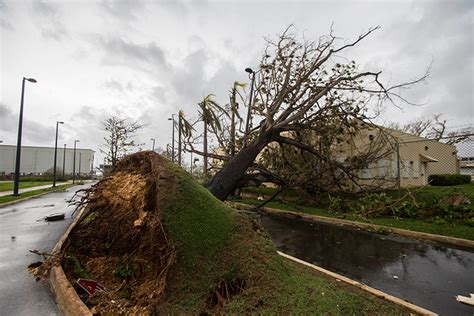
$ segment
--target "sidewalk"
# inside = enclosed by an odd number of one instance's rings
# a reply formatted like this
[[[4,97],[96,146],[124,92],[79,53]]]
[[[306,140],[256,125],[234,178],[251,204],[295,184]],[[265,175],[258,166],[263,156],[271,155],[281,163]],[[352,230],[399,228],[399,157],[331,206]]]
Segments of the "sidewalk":
[[[19,191],[20,195],[22,193],[33,191],[52,187],[52,184],[48,184],[48,185],[37,186],[28,188],[20,189]],[[7,191],[1,192],[0,193],[0,197],[11,195],[13,194],[12,190]],[[71,182],[60,182],[55,184],[58,186],[64,185],[69,183]]]

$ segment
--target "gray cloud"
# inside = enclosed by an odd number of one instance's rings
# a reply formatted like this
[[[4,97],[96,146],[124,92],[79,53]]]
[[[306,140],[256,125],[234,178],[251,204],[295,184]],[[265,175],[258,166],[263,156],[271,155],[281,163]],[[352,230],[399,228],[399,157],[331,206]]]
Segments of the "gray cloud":
[[[22,138],[24,144],[31,144],[38,143],[42,144],[50,142],[54,142],[54,137],[55,129],[50,127],[25,117],[24,117],[22,133],[23,137]],[[0,131],[2,131],[2,138],[7,144],[7,140],[10,144],[16,143],[18,126],[18,114],[13,112],[10,107],[0,102]]]
[[[147,44],[137,44],[130,41],[127,41],[122,38],[109,38],[107,39],[99,35],[96,39],[98,44],[106,53],[103,59],[103,63],[106,65],[119,65],[134,68],[139,67],[140,70],[145,71],[150,71],[158,69],[163,71],[168,69],[168,64],[164,52],[154,41]]]
[[[413,6],[413,11],[418,12],[419,17],[415,20],[396,21],[388,27],[388,35],[393,41],[398,43],[398,48],[390,57],[406,66],[396,70],[406,78],[412,78],[415,70],[422,71],[421,65],[428,65],[433,58],[433,63],[429,78],[425,85],[419,85],[409,92],[408,96],[416,102],[429,101],[422,108],[422,114],[427,116],[437,113],[442,113],[450,120],[465,122],[472,122],[474,118],[474,92],[472,88],[474,84],[474,30],[472,17],[474,13],[474,3],[470,1],[438,1],[434,2],[416,2]]]
[[[10,30],[10,31],[14,30],[13,26],[8,20],[6,17],[7,14],[9,10],[9,8],[5,2],[6,1],[0,0],[0,28],[2,28],[6,30]]]
[[[138,15],[143,11],[144,7],[144,2],[137,0],[103,0],[100,4],[103,9],[110,15],[122,21],[127,21],[136,20]]]
[[[35,23],[41,33],[45,38],[50,38],[59,41],[68,35],[67,29],[64,24],[60,21],[60,17],[59,12],[57,7],[50,3],[48,3],[42,0],[36,0],[32,2],[32,14],[34,18]]]

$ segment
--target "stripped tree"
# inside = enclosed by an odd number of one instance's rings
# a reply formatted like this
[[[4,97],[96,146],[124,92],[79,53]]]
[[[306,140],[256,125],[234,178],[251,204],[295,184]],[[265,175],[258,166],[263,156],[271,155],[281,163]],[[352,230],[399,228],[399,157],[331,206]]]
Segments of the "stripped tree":
[[[263,168],[258,168],[257,156],[272,143],[291,147],[314,156],[327,164],[329,160],[316,145],[308,142],[308,138],[297,136],[310,132],[323,142],[327,135],[352,133],[370,122],[366,109],[375,104],[408,102],[397,92],[427,78],[427,74],[418,79],[406,83],[389,86],[383,85],[380,71],[361,71],[354,61],[348,61],[339,56],[342,52],[358,44],[379,28],[371,28],[353,41],[338,46],[338,39],[331,33],[314,42],[300,41],[291,33],[292,27],[289,27],[275,40],[266,39],[267,44],[255,78],[255,98],[252,103],[251,113],[253,125],[248,134],[243,134],[240,140],[242,147],[233,156],[221,151],[206,154],[206,156],[222,160],[222,168],[206,182],[206,187],[219,199],[224,200],[233,190],[257,179],[279,180]],[[217,137],[219,144],[225,141]],[[341,162],[338,167],[343,170]]]
[[[121,118],[117,116],[113,116],[103,121],[103,128],[108,135],[104,138],[105,143],[102,146],[101,152],[105,154],[105,160],[113,167],[115,167],[119,160],[129,153],[135,148],[140,145],[135,142],[134,138],[139,130],[144,126],[138,122],[130,122],[130,120],[126,118]]]

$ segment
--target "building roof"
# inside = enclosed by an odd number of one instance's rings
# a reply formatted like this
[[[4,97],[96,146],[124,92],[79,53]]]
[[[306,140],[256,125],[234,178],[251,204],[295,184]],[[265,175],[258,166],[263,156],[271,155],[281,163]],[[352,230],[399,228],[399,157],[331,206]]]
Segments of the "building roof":
[[[27,146],[23,145],[20,147],[24,148],[35,149],[47,149],[54,150],[54,147],[38,146]],[[0,148],[3,147],[16,148],[16,145],[10,145],[0,144]],[[87,151],[87,150],[91,151],[95,153],[95,151],[91,149],[85,148],[80,148],[76,147],[76,150],[80,150]],[[58,144],[58,149],[63,149],[63,146],[59,146]],[[67,150],[72,149],[74,148],[72,147],[67,147]]]

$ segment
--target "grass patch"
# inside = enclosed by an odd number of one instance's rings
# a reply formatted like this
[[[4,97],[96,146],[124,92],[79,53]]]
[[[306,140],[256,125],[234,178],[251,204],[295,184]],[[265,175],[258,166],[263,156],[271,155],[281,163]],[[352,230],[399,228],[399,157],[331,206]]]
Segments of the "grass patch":
[[[198,314],[202,312],[213,314],[276,314],[323,315],[374,314],[399,315],[407,311],[357,289],[337,282],[310,269],[289,261],[276,254],[274,247],[266,234],[241,215],[233,214],[236,228],[229,244],[207,258],[203,258],[192,271],[178,263],[174,268],[168,281],[167,299],[164,308],[168,313],[183,314]],[[245,288],[220,306],[210,305],[209,300],[216,286],[234,280],[245,280]]]
[[[38,195],[51,192],[59,192],[64,191],[68,188],[73,186],[73,184],[65,184],[67,185],[62,185],[55,188],[48,188],[31,191],[22,193],[18,196],[9,195],[0,197],[0,205],[10,202],[23,199],[29,197]]]
[[[230,208],[216,198],[206,189],[202,186],[195,183],[193,179],[187,174],[181,173],[180,181],[178,190],[179,192],[175,202],[165,213],[165,224],[171,238],[176,244],[179,250],[179,254],[183,257],[188,264],[198,264],[199,257],[212,255],[217,250],[223,246],[230,238],[234,225],[230,212]]]
[[[427,186],[419,188],[407,189],[402,189],[401,192],[402,195],[409,191],[413,193],[418,201],[428,203],[435,203],[441,199],[447,196],[457,193],[462,193],[468,196],[472,203],[474,203],[474,183],[468,183],[470,184],[465,184],[450,186]],[[400,191],[396,190],[391,190],[386,192],[388,196],[394,197],[398,197]]]
[[[401,314],[405,312],[397,306],[386,302],[359,290],[342,284],[319,274],[312,270],[289,261],[277,255],[276,251],[267,234],[245,216],[234,212],[186,174],[181,172],[179,177],[178,192],[176,199],[165,212],[165,228],[171,241],[177,245],[178,261],[169,274],[166,301],[160,308],[168,314],[197,314],[201,313],[218,314],[340,314]]]
[[[24,182],[20,181],[19,184],[19,188],[21,189],[51,184],[53,183],[50,181],[32,181]],[[9,182],[0,182],[0,192],[11,191],[13,191],[14,183],[13,181]]]
[[[429,233],[460,238],[474,240],[474,228],[470,226],[457,224],[445,223],[438,223],[420,219],[386,217],[384,217],[367,219],[357,215],[349,214],[333,213],[323,208],[322,208],[285,203],[280,201],[273,201],[267,204],[268,207],[284,210],[328,217],[345,219],[360,222],[369,223],[403,229],[414,231]],[[257,205],[261,203],[261,201],[246,199],[239,202],[253,205]]]

